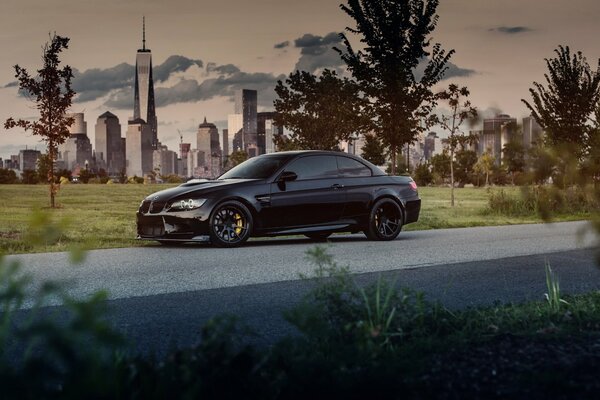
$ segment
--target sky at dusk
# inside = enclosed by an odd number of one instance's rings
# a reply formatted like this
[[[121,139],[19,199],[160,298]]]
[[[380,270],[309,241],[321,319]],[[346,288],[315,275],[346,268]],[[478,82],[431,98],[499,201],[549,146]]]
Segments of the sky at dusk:
[[[133,81],[136,50],[141,47],[142,16],[146,15],[147,47],[152,50],[159,131],[159,140],[173,149],[177,148],[179,130],[184,134],[184,141],[195,144],[195,132],[205,116],[221,129],[226,127],[227,115],[233,112],[232,94],[239,88],[258,89],[259,111],[272,109],[276,81],[298,68],[317,73],[324,68],[342,69],[344,65],[331,47],[339,45],[338,33],[353,22],[339,8],[340,0],[229,0],[211,1],[189,0],[0,0],[0,122],[9,117],[27,118],[37,115],[30,102],[16,94],[13,65],[17,64],[32,71],[41,66],[41,47],[51,32],[71,38],[70,47],[61,58],[75,69],[74,87],[78,94],[72,112],[85,112],[90,139],[94,142],[94,126],[98,116],[109,110],[119,117],[124,137],[128,118],[133,114]],[[542,81],[545,70],[544,57],[553,57],[553,50],[559,45],[568,45],[574,50],[582,50],[594,69],[600,56],[600,0],[441,0],[438,10],[440,21],[432,37],[445,48],[457,50],[443,85],[453,82],[470,87],[472,101],[485,115],[500,111],[521,119],[527,112],[520,99],[529,97],[528,90],[533,81]],[[36,138],[15,129],[8,132],[0,127],[0,157],[5,158],[27,145],[45,150]]]

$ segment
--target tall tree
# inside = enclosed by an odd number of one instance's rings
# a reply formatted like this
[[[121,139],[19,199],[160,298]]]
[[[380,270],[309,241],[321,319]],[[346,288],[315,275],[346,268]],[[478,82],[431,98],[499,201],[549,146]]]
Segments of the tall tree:
[[[600,59],[596,71],[592,70],[586,59],[580,51],[572,54],[568,46],[559,46],[555,51],[557,58],[545,59],[548,72],[544,75],[547,87],[537,82],[533,82],[534,87],[529,89],[532,99],[532,103],[522,99],[523,103],[527,106],[535,119],[545,131],[548,144],[555,146],[567,146],[572,148],[579,157],[587,150],[590,130],[590,118],[597,106],[600,95]]]
[[[19,127],[41,137],[47,146],[47,153],[50,166],[48,170],[46,179],[49,184],[50,200],[50,207],[55,208],[55,196],[59,187],[54,178],[54,162],[57,157],[58,146],[63,143],[69,136],[68,128],[74,122],[73,118],[66,115],[75,94],[71,87],[71,81],[73,77],[72,69],[67,65],[60,67],[59,55],[64,49],[68,49],[69,38],[53,34],[43,48],[42,58],[43,62],[41,69],[37,70],[37,76],[33,77],[26,70],[18,65],[14,66],[19,85],[19,89],[31,97],[39,113],[39,119],[35,121],[20,119],[15,121],[11,116],[4,124],[5,129]]]
[[[418,134],[428,128],[428,117],[435,105],[435,96],[431,88],[441,80],[447,68],[447,63],[454,51],[445,52],[438,43],[431,46],[431,34],[437,25],[438,17],[436,11],[439,0],[347,0],[347,4],[340,4],[341,9],[354,20],[355,26],[346,28],[347,33],[357,36],[362,44],[360,50],[355,50],[346,34],[341,34],[345,50],[335,49],[341,56],[368,99],[372,115],[373,130],[380,138],[389,151],[392,161],[392,173],[395,173],[396,157],[398,152],[403,146],[414,142]]]
[[[519,174],[524,172],[525,168],[525,149],[522,143],[521,138],[514,138],[505,144],[503,150],[502,148],[503,157],[502,161],[511,177],[511,183],[515,185],[515,175]]]
[[[489,177],[493,169],[495,164],[495,160],[494,156],[489,151],[485,151],[479,158],[474,166],[474,171],[478,174],[485,174],[486,180],[484,185],[489,186]]]
[[[450,174],[450,158],[447,152],[445,151],[441,153],[433,156],[430,161],[432,172],[444,182]]]
[[[454,171],[455,151],[460,144],[464,149],[465,144],[475,139],[471,135],[467,135],[462,131],[461,127],[464,122],[468,120],[474,120],[477,116],[477,111],[467,99],[470,93],[466,86],[461,88],[455,84],[450,84],[447,90],[438,93],[436,97],[441,100],[447,103],[450,108],[450,113],[434,117],[434,121],[449,133],[450,167],[451,193],[451,205],[453,208],[455,203],[454,192],[454,186],[455,180]]]
[[[474,172],[474,166],[478,160],[476,152],[471,150],[459,149],[455,154],[455,161],[454,176],[459,185],[463,186],[466,184],[471,182],[471,179]]]
[[[362,157],[366,160],[376,165],[381,166],[386,163],[385,148],[382,144],[378,137],[372,134],[365,134],[365,145],[361,148],[362,152]]]
[[[294,145],[301,149],[338,150],[340,140],[349,140],[353,134],[366,131],[369,121],[364,115],[366,103],[361,97],[358,85],[348,78],[340,78],[335,71],[325,69],[320,77],[305,71],[298,71],[291,73],[285,82],[278,81],[275,90],[279,98],[274,101],[274,106],[277,113],[275,119],[277,125],[286,127],[293,132],[289,139]]]

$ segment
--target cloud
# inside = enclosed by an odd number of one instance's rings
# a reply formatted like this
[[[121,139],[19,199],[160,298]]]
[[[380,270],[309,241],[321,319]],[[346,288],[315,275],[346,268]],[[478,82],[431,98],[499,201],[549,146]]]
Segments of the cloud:
[[[184,72],[194,65],[202,68],[203,64],[202,60],[195,60],[187,58],[183,56],[177,55],[172,55],[166,61],[161,64],[153,68],[153,78],[155,82],[165,81],[169,79],[170,75],[179,72]]]
[[[218,65],[212,62],[207,64],[206,71],[208,73],[210,73],[214,72],[220,75],[231,75],[240,72],[240,69],[236,66],[232,64]]]
[[[446,65],[447,69],[442,79],[445,80],[456,77],[468,77],[477,74],[475,70],[463,68],[459,67],[451,62],[448,62]],[[424,71],[427,65],[427,60],[423,59],[418,65],[414,72],[414,75],[417,80],[420,80],[423,76]]]
[[[276,76],[269,73],[256,73],[236,72],[227,76],[221,76],[217,78],[210,78],[200,82],[194,79],[183,79],[173,86],[169,87],[160,87],[155,90],[156,105],[159,107],[182,102],[194,102],[208,100],[217,97],[223,96],[232,98],[236,90],[243,89],[253,89],[259,92],[259,105],[271,107],[275,96],[274,90],[277,80],[285,79],[284,75]]]
[[[339,70],[343,62],[339,54],[333,50],[333,47],[341,43],[341,39],[339,33],[331,32],[324,36],[315,35],[308,33],[297,39],[294,42],[295,47],[301,49],[300,53],[300,57],[294,69],[314,73],[325,68],[329,68]]]
[[[473,75],[476,74],[476,71],[471,69],[463,68],[459,67],[451,62],[448,62],[447,67],[448,68],[445,74],[443,79],[449,79],[455,77],[468,77]]]
[[[285,42],[278,43],[274,45],[274,48],[277,49],[283,49],[289,46],[290,44],[290,42],[288,41],[283,41]]]
[[[505,34],[511,35],[529,32],[533,31],[533,29],[527,27],[521,26],[514,26],[510,27],[506,26],[499,26],[501,27],[491,28],[488,30],[492,32],[497,32]]]
[[[113,90],[125,87],[132,87],[134,78],[135,67],[126,63],[122,63],[114,67],[106,69],[92,69],[81,72],[75,69],[73,70],[74,76],[72,84],[73,88],[77,94],[76,102],[83,102],[92,101],[107,95]]]
[[[128,89],[132,93],[134,84],[135,66],[126,63],[122,63],[114,67],[105,69],[92,69],[82,72],[74,70],[73,88],[77,94],[75,102],[79,103],[96,100],[109,95],[110,98],[107,104],[117,105],[124,105],[124,95],[118,92],[124,89]],[[187,71],[190,67],[195,66],[202,67],[204,62],[177,55],[172,55],[162,63],[153,67],[153,78],[155,82],[162,82],[168,80],[170,76],[176,73]],[[133,104],[132,98],[129,104]],[[117,93],[113,93],[116,89]]]

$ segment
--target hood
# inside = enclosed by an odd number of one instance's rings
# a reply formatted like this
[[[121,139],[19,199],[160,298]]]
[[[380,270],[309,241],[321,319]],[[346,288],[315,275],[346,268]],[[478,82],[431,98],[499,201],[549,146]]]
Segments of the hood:
[[[173,198],[193,193],[197,195],[207,194],[221,188],[229,187],[233,185],[241,185],[245,183],[250,183],[260,181],[255,179],[237,179],[217,180],[195,179],[176,187],[153,193],[146,197],[145,200],[158,201],[167,201]]]

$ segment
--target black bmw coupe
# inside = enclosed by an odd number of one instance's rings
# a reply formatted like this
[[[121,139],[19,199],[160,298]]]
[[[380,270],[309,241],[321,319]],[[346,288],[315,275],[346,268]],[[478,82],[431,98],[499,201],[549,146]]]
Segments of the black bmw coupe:
[[[323,240],[335,232],[363,232],[370,240],[394,240],[404,225],[418,220],[421,202],[415,182],[409,177],[387,175],[375,166],[361,158],[343,153],[322,151],[295,151],[269,154],[252,158],[238,165],[215,180],[193,180],[179,186],[152,194],[142,202],[137,213],[137,230],[139,239],[155,240],[162,243],[208,241],[217,246],[230,247],[241,245],[250,237],[301,234],[315,240]]]

